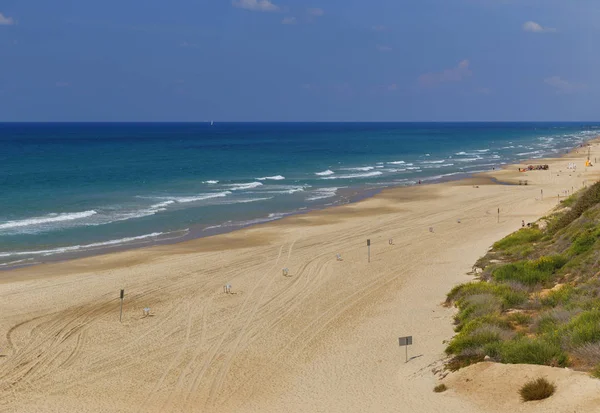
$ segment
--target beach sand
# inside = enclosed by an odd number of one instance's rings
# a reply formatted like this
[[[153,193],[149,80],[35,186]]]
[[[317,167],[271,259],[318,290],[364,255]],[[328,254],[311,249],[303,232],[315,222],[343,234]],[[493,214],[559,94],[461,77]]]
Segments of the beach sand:
[[[432,393],[441,376],[432,373],[443,366],[445,342],[453,336],[453,309],[441,306],[449,289],[472,279],[471,266],[494,242],[554,209],[563,190],[577,189],[600,178],[600,167],[584,168],[587,148],[558,159],[531,162],[550,164],[550,170],[519,173],[516,166],[484,174],[468,180],[387,190],[376,196],[356,203],[300,215],[230,233],[173,245],[165,245],[19,269],[0,273],[0,412],[380,412],[403,411],[428,412],[497,412],[570,411],[591,411],[590,406],[600,410],[600,382],[576,371],[538,366],[509,366],[483,363],[446,376],[447,393]],[[558,392],[546,401],[523,404],[516,393],[527,377],[542,374],[557,380]],[[398,336],[414,336],[405,363],[405,349],[398,346]],[[123,322],[119,323],[119,289],[125,288]],[[600,145],[593,143],[591,158],[600,157]],[[568,162],[577,162],[577,173],[566,170]],[[371,263],[367,263],[367,239],[371,240]],[[226,282],[232,285],[232,295],[222,292]],[[151,317],[142,317],[144,307],[151,307]],[[494,184],[490,178],[515,185]],[[289,276],[282,276],[282,268],[289,268]],[[528,180],[528,185],[518,185],[518,180]]]

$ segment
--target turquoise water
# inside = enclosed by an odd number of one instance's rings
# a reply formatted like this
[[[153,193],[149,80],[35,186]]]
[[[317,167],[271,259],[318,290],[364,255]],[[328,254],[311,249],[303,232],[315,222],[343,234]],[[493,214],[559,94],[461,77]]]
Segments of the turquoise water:
[[[347,202],[351,194],[393,186],[414,184],[420,180],[424,183],[490,169],[515,161],[560,153],[598,134],[600,123],[285,123],[223,123],[214,125],[206,124],[0,124],[0,266],[20,265],[110,248],[186,239],[276,219],[291,213]]]

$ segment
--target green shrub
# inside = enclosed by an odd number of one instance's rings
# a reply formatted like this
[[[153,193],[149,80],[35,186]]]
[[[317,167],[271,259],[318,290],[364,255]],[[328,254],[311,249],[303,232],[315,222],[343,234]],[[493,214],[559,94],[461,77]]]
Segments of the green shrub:
[[[579,346],[588,343],[600,341],[600,310],[590,310],[582,313],[573,318],[564,328],[564,332],[567,333],[570,341],[573,346]]]
[[[462,298],[458,303],[460,310],[455,317],[457,323],[460,327],[471,320],[485,316],[501,314],[502,308],[502,303],[501,299],[492,294],[477,294]]]
[[[531,316],[525,313],[517,312],[510,314],[507,318],[507,320],[514,323],[518,325],[525,326],[530,324],[532,320]]]
[[[493,271],[492,275],[495,281],[516,281],[526,285],[531,286],[538,284],[544,284],[551,280],[556,270],[565,265],[567,259],[560,255],[545,256],[533,261],[521,261],[500,266]]]
[[[500,342],[499,347],[491,346],[486,350],[490,350],[491,355],[497,355],[503,363],[514,364],[534,364],[543,365],[566,366],[568,360],[567,356],[557,344],[540,338],[533,338],[521,337],[514,340]]]
[[[599,364],[595,366],[590,373],[593,377],[600,379],[600,364]]]
[[[503,239],[497,242],[493,246],[493,248],[503,250],[509,249],[509,248],[538,241],[543,237],[543,232],[536,228],[525,228],[511,234]]]
[[[580,195],[570,210],[559,217],[553,222],[550,228],[550,232],[554,233],[570,224],[589,209],[600,203],[600,183],[596,183],[591,186]]]
[[[576,291],[571,285],[566,285],[561,288],[556,290],[551,291],[546,297],[542,298],[542,303],[544,306],[555,307],[559,305],[564,305],[568,304],[575,295]]]
[[[461,305],[461,300],[469,296],[485,294],[491,294],[498,297],[502,300],[503,309],[512,308],[523,303],[527,300],[528,296],[525,291],[518,291],[512,288],[511,286],[503,284],[496,284],[485,282],[472,282],[454,287],[448,295],[446,303],[457,302],[460,309]]]
[[[480,329],[467,333],[461,332],[452,339],[446,350],[447,354],[459,354],[465,350],[470,349],[484,348],[487,344],[501,341],[501,333],[496,326],[496,329],[488,327],[481,327]]]
[[[569,252],[574,255],[582,254],[590,250],[597,240],[600,234],[597,229],[590,229],[578,234],[573,240],[571,247],[569,248]]]
[[[544,378],[538,378],[538,379],[527,382],[519,391],[521,398],[524,402],[545,399],[549,397],[554,393],[556,389],[555,385]]]
[[[446,385],[442,383],[434,387],[434,392],[439,393],[443,392],[447,390],[447,386]]]

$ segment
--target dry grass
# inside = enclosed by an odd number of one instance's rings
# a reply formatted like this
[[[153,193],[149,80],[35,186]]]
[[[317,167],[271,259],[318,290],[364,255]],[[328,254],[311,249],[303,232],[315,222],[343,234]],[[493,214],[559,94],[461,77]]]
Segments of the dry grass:
[[[434,392],[439,393],[443,392],[447,390],[447,387],[444,383],[440,384],[435,387],[434,388]]]
[[[541,378],[527,382],[519,391],[521,397],[524,402],[538,400],[542,400],[547,398],[554,394],[556,387],[553,383],[550,383],[547,379],[539,377]]]

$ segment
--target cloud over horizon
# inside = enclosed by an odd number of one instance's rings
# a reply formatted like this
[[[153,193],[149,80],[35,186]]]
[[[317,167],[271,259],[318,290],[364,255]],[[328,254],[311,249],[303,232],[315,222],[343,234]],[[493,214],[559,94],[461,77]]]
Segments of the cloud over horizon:
[[[270,12],[278,11],[280,6],[275,5],[269,0],[233,0],[232,3],[234,7],[255,11]]]
[[[537,23],[533,21],[527,21],[527,22],[523,24],[523,30],[527,32],[538,33],[545,33],[556,32],[555,28],[544,27],[538,23]]]
[[[387,52],[392,51],[392,47],[385,45],[377,45],[376,48],[381,52]]]
[[[1,13],[0,14],[0,25],[12,25],[14,24],[14,20],[12,18],[5,16]]]
[[[422,74],[418,79],[419,84],[423,87],[433,87],[439,84],[451,82],[459,82],[473,74],[469,68],[470,64],[469,60],[465,59],[460,62],[456,67],[436,73],[430,73]]]
[[[587,85],[580,83],[571,82],[561,78],[560,76],[552,76],[544,79],[544,83],[550,86],[555,89],[556,93],[563,94],[571,94],[586,89]]]

